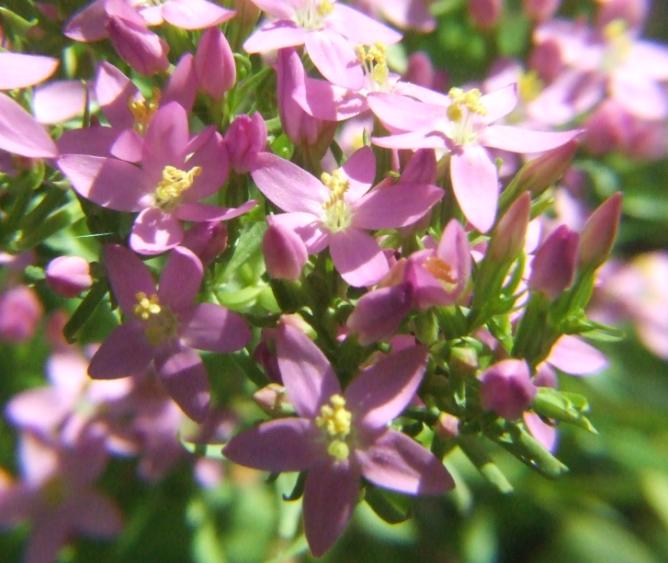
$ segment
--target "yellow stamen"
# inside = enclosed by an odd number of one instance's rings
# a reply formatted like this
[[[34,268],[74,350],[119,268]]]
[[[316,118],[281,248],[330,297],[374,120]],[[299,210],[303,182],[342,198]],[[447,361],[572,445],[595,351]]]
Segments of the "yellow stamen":
[[[176,336],[178,328],[178,321],[176,317],[169,307],[161,304],[157,295],[153,294],[149,296],[143,292],[138,292],[135,296],[136,304],[133,310],[134,315],[143,323],[145,335],[150,344],[156,346]]]
[[[362,46],[358,46],[356,50],[358,58],[363,67],[365,72],[371,79],[376,86],[383,86],[387,83],[389,75],[389,70],[387,62],[387,49],[385,45],[379,42],[367,47]]]
[[[134,120],[134,127],[136,131],[142,134],[144,133],[153,115],[158,108],[160,100],[160,92],[157,88],[153,90],[152,96],[150,100],[144,99],[133,99],[129,101],[128,106]]]
[[[196,166],[187,171],[181,170],[172,166],[165,166],[162,173],[162,178],[155,190],[155,202],[156,206],[163,210],[168,212],[173,210],[179,203],[183,193],[191,187],[194,182],[195,178],[201,174],[202,170],[201,166]]]
[[[324,212],[324,222],[327,228],[332,232],[336,232],[344,230],[349,227],[352,219],[352,215],[349,207],[345,199],[345,194],[349,188],[349,182],[341,170],[337,169],[330,174],[326,172],[322,173],[321,180],[331,193],[329,199],[322,205]]]
[[[329,404],[323,405],[320,410],[320,414],[315,420],[316,426],[324,431],[326,437],[329,443],[327,450],[330,456],[339,461],[342,461],[348,458],[350,451],[346,438],[351,434],[352,414],[345,407],[345,398],[338,394],[334,394],[330,399]]]
[[[464,116],[464,114],[473,113],[480,115],[487,115],[487,110],[481,100],[482,96],[481,92],[476,88],[466,91],[460,88],[452,87],[448,94],[452,101],[447,110],[448,117],[453,121],[460,121]]]
[[[437,279],[446,290],[451,290],[455,287],[457,280],[452,268],[449,264],[437,257],[433,256],[430,257],[424,262],[423,267]]]
[[[323,0],[317,4],[316,10],[320,16],[325,17],[332,13],[334,7],[332,1],[328,0]]]
[[[542,91],[544,87],[543,82],[535,71],[531,70],[523,73],[520,77],[518,83],[518,88],[520,96],[525,102],[530,102],[536,99]]]

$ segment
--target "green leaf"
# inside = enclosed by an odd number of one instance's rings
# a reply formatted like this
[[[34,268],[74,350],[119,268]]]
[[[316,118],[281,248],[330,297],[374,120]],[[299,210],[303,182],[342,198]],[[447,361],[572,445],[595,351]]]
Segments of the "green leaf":
[[[364,499],[371,508],[381,519],[390,524],[397,524],[408,520],[412,514],[410,502],[407,497],[369,485],[366,487]]]
[[[98,306],[106,294],[108,289],[106,281],[98,280],[93,285],[81,302],[68,321],[63,329],[63,333],[67,341],[71,343],[74,342],[76,336],[79,331],[95,312]]]
[[[239,236],[236,243],[234,252],[222,272],[217,281],[221,283],[231,278],[243,265],[252,260],[253,257],[261,254],[261,246],[264,233],[267,227],[265,222],[255,222],[244,229]]]
[[[589,404],[584,396],[577,394],[564,392],[556,389],[540,386],[532,404],[532,408],[540,415],[549,418],[555,419],[573,424],[582,428],[592,433],[597,434],[596,430],[591,423],[584,415],[589,409]]]

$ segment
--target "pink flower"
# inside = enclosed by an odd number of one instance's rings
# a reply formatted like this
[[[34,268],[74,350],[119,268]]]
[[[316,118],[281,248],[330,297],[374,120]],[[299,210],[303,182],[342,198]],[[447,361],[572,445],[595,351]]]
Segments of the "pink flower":
[[[201,421],[207,413],[209,397],[209,385],[205,368],[194,348],[224,353],[235,351],[245,346],[250,337],[249,329],[241,317],[217,305],[207,303],[197,304],[193,303],[203,277],[202,263],[191,251],[179,246],[172,251],[162,273],[160,286],[157,290],[149,271],[134,253],[117,244],[105,247],[105,263],[113,293],[127,320],[114,330],[97,351],[91,360],[89,372],[92,377],[106,379],[142,374],[153,361],[161,381],[168,392],[189,417]]]
[[[286,47],[295,47],[303,44],[313,63],[326,79],[335,84],[358,90],[362,85],[363,79],[362,67],[355,51],[354,47],[361,44],[372,44],[378,42],[391,45],[402,39],[400,34],[369,17],[335,0],[296,0],[292,3],[281,0],[254,0],[252,1],[274,20],[263,25],[246,40],[243,48],[250,53],[261,53]]]
[[[4,291],[0,296],[0,340],[17,343],[29,340],[34,334],[43,313],[43,308],[34,290],[24,285],[18,285]]]
[[[78,256],[60,256],[51,261],[47,266],[45,271],[47,284],[57,293],[65,297],[75,297],[92,285],[92,281],[89,264],[85,259]]]
[[[16,155],[32,158],[54,158],[59,154],[56,145],[42,126],[16,102],[4,94],[0,93],[0,149]]]
[[[354,510],[362,477],[376,485],[409,494],[435,495],[453,487],[454,482],[442,463],[431,453],[401,432],[388,428],[389,422],[401,413],[413,398],[425,370],[426,350],[418,346],[412,346],[389,355],[361,372],[343,392],[329,362],[319,349],[299,330],[284,324],[278,330],[276,345],[279,365],[287,393],[299,416],[279,419],[263,423],[234,437],[223,450],[225,456],[237,463],[274,472],[308,470],[304,493],[304,523],[306,536],[313,555],[320,556],[328,550],[344,530]]]
[[[228,220],[244,213],[255,205],[253,199],[238,208],[221,208],[197,202],[215,193],[227,177],[227,153],[221,136],[210,128],[189,140],[187,112],[177,102],[171,102],[157,111],[148,126],[142,147],[142,168],[120,159],[80,154],[66,154],[59,159],[58,165],[80,195],[104,207],[119,211],[140,212],[134,223],[130,240],[131,248],[143,254],[158,254],[181,244],[184,234],[180,221],[217,221]]]
[[[481,401],[483,409],[492,411],[506,419],[513,420],[518,419],[528,407],[536,394],[537,390],[531,379],[529,368],[524,360],[508,359],[496,363],[488,368],[480,377],[481,385]]]
[[[442,105],[420,102],[406,97],[389,94],[378,94],[368,100],[372,109],[391,130],[407,132],[386,137],[374,137],[373,142],[379,146],[398,149],[439,148],[451,151],[450,172],[454,193],[465,216],[478,230],[486,232],[494,225],[499,189],[497,168],[487,148],[520,153],[537,153],[553,149],[566,143],[578,135],[578,131],[553,132],[532,130],[493,124],[512,111],[518,101],[515,85],[484,95],[477,89],[465,91],[455,87],[449,91],[449,103]]]
[[[366,230],[401,227],[413,224],[426,213],[442,196],[443,192],[438,187],[422,182],[405,183],[401,181],[395,185],[378,186],[369,192],[375,175],[375,159],[370,148],[366,147],[357,151],[341,168],[329,173],[324,173],[320,181],[296,165],[273,154],[265,153],[258,157],[252,176],[258,187],[271,202],[288,213],[275,216],[274,220],[294,230],[304,241],[309,253],[317,253],[329,246],[334,265],[345,281],[354,286],[365,286],[375,284],[389,271],[387,260],[375,239]]]
[[[8,52],[0,52],[0,90],[10,90],[32,86],[44,81],[52,75],[58,67],[59,63],[58,59],[47,56]]]

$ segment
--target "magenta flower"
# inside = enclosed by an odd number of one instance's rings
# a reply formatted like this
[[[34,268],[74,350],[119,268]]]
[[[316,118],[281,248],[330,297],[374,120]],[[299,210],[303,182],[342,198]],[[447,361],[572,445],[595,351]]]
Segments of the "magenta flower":
[[[466,218],[480,231],[486,232],[494,225],[499,191],[498,171],[488,148],[520,153],[535,153],[547,151],[563,145],[575,137],[580,131],[550,132],[493,124],[512,111],[518,101],[515,85],[484,95],[477,89],[465,91],[458,88],[450,89],[448,105],[419,102],[407,97],[390,94],[378,94],[368,100],[370,107],[391,130],[405,132],[387,137],[374,137],[373,142],[379,146],[398,149],[439,148],[451,151],[450,174],[455,196]]]
[[[277,331],[276,344],[279,368],[289,397],[299,416],[279,419],[263,423],[234,437],[223,450],[225,456],[237,463],[274,472],[308,470],[304,493],[304,524],[306,536],[313,555],[320,556],[328,550],[344,530],[354,511],[362,476],[375,485],[410,494],[435,495],[453,487],[454,482],[442,463],[430,452],[401,432],[388,428],[389,422],[401,413],[413,398],[422,378],[426,363],[426,350],[418,346],[413,346],[391,354],[360,373],[342,394],[337,377],[325,356],[300,330],[283,324]]]
[[[8,52],[0,52],[0,90],[10,90],[32,86],[44,81],[52,75],[58,67],[59,63],[58,59],[48,56]]]
[[[320,181],[293,163],[269,153],[260,154],[251,175],[262,193],[277,206],[289,213],[274,216],[276,221],[295,230],[302,238],[310,253],[317,253],[329,246],[334,265],[345,281],[354,286],[367,286],[378,282],[389,270],[387,260],[376,240],[366,230],[401,227],[413,224],[426,213],[444,195],[441,189],[428,183],[416,182],[379,186],[369,192],[375,175],[375,159],[370,148],[366,147],[357,151],[341,168],[329,173],[323,173]]]
[[[286,47],[295,47],[303,44],[313,63],[326,79],[333,83],[352,89],[359,89],[363,82],[363,70],[355,50],[356,45],[377,43],[392,44],[402,39],[400,34],[369,17],[335,0],[296,0],[292,2],[286,2],[282,0],[254,0],[252,1],[274,20],[263,25],[248,38],[244,44],[244,49],[250,53],[261,53]]]
[[[255,205],[253,199],[238,208],[222,208],[197,202],[215,193],[228,176],[227,153],[221,136],[210,128],[189,140],[187,112],[176,102],[171,102],[158,110],[149,124],[143,143],[141,168],[120,159],[80,154],[65,154],[58,161],[59,168],[68,178],[76,192],[101,206],[119,211],[140,212],[135,221],[130,239],[130,247],[141,254],[158,254],[181,244],[184,234],[180,221],[217,221],[228,220],[243,214]]]
[[[207,303],[197,304],[193,303],[203,277],[203,268],[199,259],[189,250],[179,246],[173,250],[162,273],[159,290],[155,285],[148,269],[134,253],[119,245],[109,245],[104,250],[105,263],[113,293],[126,318],[125,322],[114,330],[97,351],[90,362],[89,373],[94,378],[108,379],[141,374],[153,363],[165,388],[187,415],[196,420],[202,420],[208,411],[209,385],[205,368],[199,356],[192,348],[226,353],[238,350],[247,344],[250,337],[249,329],[242,318],[220,306]]]
[[[59,154],[56,145],[43,127],[16,102],[4,94],[0,93],[0,149],[10,153],[31,158],[53,158]]]

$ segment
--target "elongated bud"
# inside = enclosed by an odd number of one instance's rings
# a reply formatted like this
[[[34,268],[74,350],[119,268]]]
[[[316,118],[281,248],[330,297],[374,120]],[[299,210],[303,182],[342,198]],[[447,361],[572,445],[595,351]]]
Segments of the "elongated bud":
[[[516,181],[518,185],[517,189],[523,191],[527,191],[535,196],[540,194],[561,179],[568,169],[577,149],[578,145],[577,140],[573,140],[532,160],[522,167],[517,176]]]
[[[500,416],[509,420],[514,420],[520,417],[524,411],[528,408],[536,394],[536,388],[532,382],[528,365],[524,360],[508,359],[499,362],[493,365],[484,372],[481,377],[481,401],[483,409],[495,412]]]
[[[58,294],[68,298],[74,297],[91,286],[92,281],[89,264],[85,259],[77,256],[60,256],[49,263],[46,269],[46,280],[49,286]]]
[[[267,130],[266,125],[262,117],[259,113],[255,112],[251,116],[245,115],[240,115],[231,123],[225,136],[226,145],[228,149],[231,167],[238,173],[243,173],[247,172],[252,168],[257,155],[265,149],[267,141]]]
[[[134,69],[141,74],[150,75],[166,70],[169,65],[167,54],[169,48],[166,42],[146,27],[119,17],[111,17],[107,25],[110,39],[117,53]]]
[[[578,251],[578,266],[582,268],[596,268],[603,264],[610,254],[617,232],[620,220],[622,201],[622,194],[618,191],[601,204],[590,216],[582,229]]]
[[[182,245],[193,251],[200,259],[204,265],[208,265],[220,254],[224,251],[227,246],[228,236],[226,224],[223,222],[197,222],[186,232]]]
[[[522,252],[525,243],[526,233],[530,218],[531,196],[525,191],[511,206],[504,214],[499,221],[493,233],[488,250],[488,254],[493,261],[502,262],[512,260]]]
[[[498,22],[503,6],[503,0],[469,0],[469,13],[475,24],[480,28],[485,29],[493,27]]]
[[[302,240],[294,231],[274,221],[270,221],[264,236],[262,247],[268,274],[273,278],[293,280],[298,280],[308,257],[307,249]]]
[[[560,6],[561,0],[523,0],[523,4],[524,10],[528,17],[533,20],[539,22],[545,21],[551,18]]]
[[[196,52],[194,61],[195,65],[195,71],[200,89],[213,98],[217,100],[233,87],[236,81],[236,67],[232,51],[226,38],[218,28],[212,27],[203,33]]]
[[[546,239],[538,250],[532,262],[531,269],[531,275],[529,279],[529,288],[533,291],[539,291],[546,294],[552,301],[573,283],[576,267],[578,245],[579,237],[577,233],[563,225],[558,228]]]
[[[42,306],[34,291],[23,285],[19,285],[6,290],[0,297],[0,340],[17,343],[28,340],[33,336],[43,312]]]

